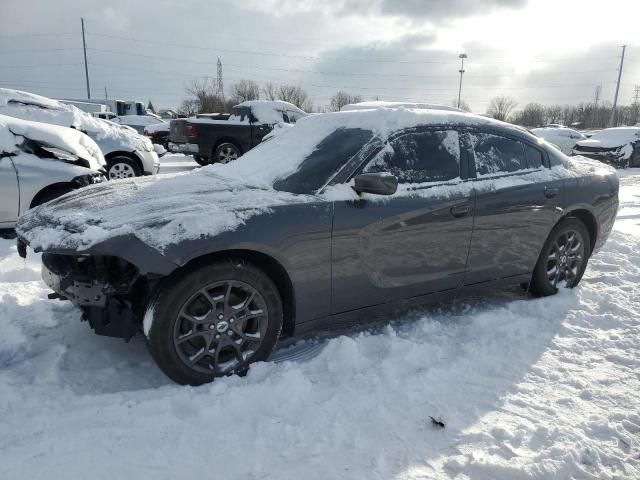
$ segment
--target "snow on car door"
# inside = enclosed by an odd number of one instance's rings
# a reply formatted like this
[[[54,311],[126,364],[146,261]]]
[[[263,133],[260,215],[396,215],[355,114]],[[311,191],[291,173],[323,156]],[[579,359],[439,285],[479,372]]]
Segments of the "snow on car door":
[[[460,179],[460,149],[458,133],[453,130],[423,129],[399,136],[363,168],[364,172],[390,172],[399,178],[398,192],[390,196],[369,196],[359,201],[336,201],[334,205],[334,224],[332,244],[332,314],[386,302],[456,288],[462,284],[471,236],[473,217],[473,184]]]

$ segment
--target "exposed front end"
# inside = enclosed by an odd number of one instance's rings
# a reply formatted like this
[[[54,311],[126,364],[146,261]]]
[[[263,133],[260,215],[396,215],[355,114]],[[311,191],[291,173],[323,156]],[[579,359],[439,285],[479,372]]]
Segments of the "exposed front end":
[[[95,334],[123,338],[128,341],[140,329],[144,307],[149,296],[150,285],[148,279],[139,275],[138,269],[129,262],[114,256],[67,255],[46,253],[42,257],[42,279],[55,293],[49,297],[67,299],[82,310],[82,319],[88,321]]]

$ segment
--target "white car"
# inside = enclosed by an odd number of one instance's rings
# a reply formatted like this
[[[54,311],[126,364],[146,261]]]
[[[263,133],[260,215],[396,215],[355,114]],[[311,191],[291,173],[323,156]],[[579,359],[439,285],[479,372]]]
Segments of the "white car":
[[[69,128],[22,120],[0,114],[0,230],[13,229],[19,216],[31,208],[51,200],[83,186],[103,182],[106,164],[104,158],[97,144],[85,134]]]
[[[530,131],[535,134],[535,135],[558,147],[565,155],[570,155],[574,146],[575,146],[578,141],[586,139],[588,137],[580,132],[571,128],[554,126],[544,126],[546,127],[535,128]]]
[[[0,114],[11,116],[17,118],[75,128],[89,135],[99,146],[107,163],[107,178],[115,179],[154,174],[158,173],[160,166],[159,158],[149,138],[139,134],[129,127],[95,117],[73,106],[45,97],[25,92],[10,89],[0,88]]]

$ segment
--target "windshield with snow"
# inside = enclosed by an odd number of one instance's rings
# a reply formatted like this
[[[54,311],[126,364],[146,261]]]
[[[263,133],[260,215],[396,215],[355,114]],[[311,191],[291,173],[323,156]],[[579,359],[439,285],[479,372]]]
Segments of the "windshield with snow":
[[[296,172],[278,180],[273,184],[276,190],[294,193],[306,194],[315,192],[325,185],[340,169],[344,165],[373,137],[373,131],[356,128],[341,128],[336,130],[323,139],[316,147],[302,162]]]

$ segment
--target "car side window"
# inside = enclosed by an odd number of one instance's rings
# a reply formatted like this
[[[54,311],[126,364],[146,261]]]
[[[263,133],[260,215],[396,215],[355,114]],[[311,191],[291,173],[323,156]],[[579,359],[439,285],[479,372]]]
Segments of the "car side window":
[[[475,155],[476,171],[479,176],[515,172],[521,170],[525,170],[527,166],[524,148],[521,142],[497,135],[482,133],[474,133],[470,135]]]
[[[282,113],[283,119],[285,123],[291,123],[288,115],[286,111],[282,111]]]
[[[527,159],[528,167],[531,169],[541,169],[544,165],[544,159],[543,155],[541,151],[527,144],[525,144],[526,155]]]
[[[444,181],[459,177],[460,173],[460,147],[458,131],[452,130],[443,130],[409,133],[393,140],[364,168],[364,173],[383,172],[389,172],[396,176],[400,183],[419,183]]]

